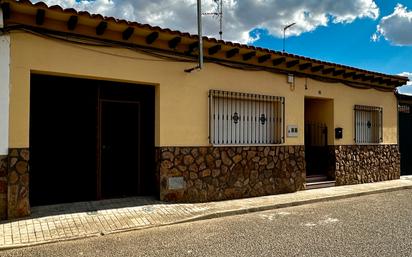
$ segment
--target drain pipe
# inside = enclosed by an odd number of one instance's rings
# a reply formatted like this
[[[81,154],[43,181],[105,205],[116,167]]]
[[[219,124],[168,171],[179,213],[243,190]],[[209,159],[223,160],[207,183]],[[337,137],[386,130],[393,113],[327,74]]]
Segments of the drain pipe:
[[[198,28],[199,46],[199,61],[198,68],[201,69],[203,68],[203,41],[202,22],[202,11],[201,0],[197,0],[197,10]]]
[[[198,66],[189,69],[185,69],[184,71],[189,73],[193,71],[199,69],[200,71],[203,67],[203,41],[202,22],[202,11],[201,0],[197,0],[197,13],[198,33],[198,53],[199,51],[198,58]]]

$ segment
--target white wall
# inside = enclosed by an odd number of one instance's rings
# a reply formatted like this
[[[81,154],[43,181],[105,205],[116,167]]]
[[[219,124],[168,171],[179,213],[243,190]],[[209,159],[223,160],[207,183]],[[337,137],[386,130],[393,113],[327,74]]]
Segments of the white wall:
[[[9,92],[10,84],[9,86],[10,56],[10,37],[7,35],[0,35],[0,155],[8,155],[8,144],[9,138],[8,134],[9,128]]]

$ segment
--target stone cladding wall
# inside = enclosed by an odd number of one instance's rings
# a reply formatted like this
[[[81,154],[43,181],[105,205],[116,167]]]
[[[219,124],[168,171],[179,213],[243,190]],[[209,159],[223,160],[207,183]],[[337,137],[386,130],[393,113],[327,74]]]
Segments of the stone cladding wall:
[[[257,147],[162,147],[156,149],[158,183],[161,200],[187,202],[200,202],[241,198],[292,192],[305,189],[305,169],[304,146],[261,146]],[[334,169],[337,185],[343,185],[376,182],[400,178],[400,153],[397,145],[343,145],[331,147],[331,153],[336,162],[331,161],[331,177]],[[9,156],[0,156],[0,219],[8,218],[9,219],[18,218],[30,215],[29,196],[29,149],[9,149]]]
[[[240,198],[294,192],[305,188],[305,169],[304,146],[261,146],[257,147],[165,147],[157,149],[157,155],[160,184],[160,200],[191,202],[199,202]]]
[[[9,149],[8,168],[8,219],[18,218],[30,215],[29,196],[29,169],[28,165],[29,159],[29,149],[23,148],[25,149]]]
[[[336,179],[336,170],[335,172],[336,164],[336,159],[335,150],[336,146],[332,145],[329,145],[328,148],[328,155],[325,160],[326,161],[328,162],[327,169],[327,176],[328,180],[332,181]]]
[[[7,218],[7,199],[8,183],[7,179],[8,163],[8,156],[0,156],[0,220],[3,220]]]
[[[398,145],[344,145],[340,146],[335,146],[335,154],[336,162],[335,166],[336,178],[336,185],[347,185],[383,181],[401,178],[400,177],[400,155]]]

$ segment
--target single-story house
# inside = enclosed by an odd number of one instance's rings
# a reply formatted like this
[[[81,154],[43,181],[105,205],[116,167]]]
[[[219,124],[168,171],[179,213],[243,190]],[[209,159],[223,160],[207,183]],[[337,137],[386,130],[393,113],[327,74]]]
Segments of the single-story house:
[[[309,180],[332,180],[337,186],[397,179],[400,175],[400,159],[397,135],[397,100],[393,89],[406,83],[408,78],[379,73],[276,51],[203,37],[204,62],[203,70],[196,70],[199,42],[196,35],[59,7],[22,0],[0,0],[0,215],[2,219],[22,217],[30,214],[30,206],[144,195],[154,195],[164,201],[211,201],[292,192],[305,189]]]

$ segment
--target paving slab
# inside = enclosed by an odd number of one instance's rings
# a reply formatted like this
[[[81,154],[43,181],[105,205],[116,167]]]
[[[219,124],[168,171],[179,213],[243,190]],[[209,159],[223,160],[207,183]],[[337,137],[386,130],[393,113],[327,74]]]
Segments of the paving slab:
[[[36,207],[32,207],[32,216],[24,219],[0,222],[0,249],[7,249],[68,240],[80,239],[85,237],[100,236],[108,234],[180,223],[247,213],[325,201],[334,200],[358,196],[412,188],[412,176],[405,176],[398,180],[387,181],[383,182],[324,188],[300,191],[293,193],[206,203],[172,203],[162,202],[150,197],[138,197],[89,202],[85,202]]]

